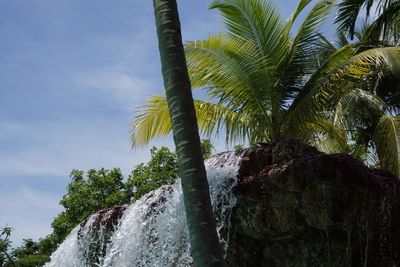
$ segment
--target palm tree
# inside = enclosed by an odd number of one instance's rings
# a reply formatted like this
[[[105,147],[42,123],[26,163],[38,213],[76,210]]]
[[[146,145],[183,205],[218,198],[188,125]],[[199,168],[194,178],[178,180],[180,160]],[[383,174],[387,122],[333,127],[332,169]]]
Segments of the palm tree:
[[[393,65],[389,68],[385,66],[373,69],[365,78],[351,85],[353,89],[341,97],[336,107],[334,115],[334,124],[344,128],[349,135],[354,149],[353,154],[355,157],[364,156],[364,161],[368,164],[374,165],[390,171],[398,177],[400,177],[400,86],[400,70],[398,66],[400,59],[397,57],[392,60]],[[364,51],[371,48],[371,43],[368,35],[370,26],[366,25],[361,32],[354,31],[354,35],[358,39],[351,45],[358,51]],[[338,37],[338,49],[351,44],[343,32],[339,32]]]
[[[364,160],[368,164],[375,165],[387,170],[400,177],[400,118],[399,110],[394,107],[389,105],[376,94],[360,87],[353,90],[342,97],[339,101],[334,114],[334,124],[343,128],[350,135],[354,149],[353,154],[355,157],[360,156],[368,156]]]
[[[206,88],[209,98],[217,101],[195,101],[200,130],[207,135],[225,128],[227,141],[233,141],[238,138],[247,139],[251,142],[260,141],[268,141],[287,136],[289,132],[295,132],[305,138],[310,138],[308,129],[313,128],[320,132],[327,129],[332,130],[328,121],[323,118],[319,120],[296,120],[296,113],[288,108],[297,109],[298,103],[291,105],[305,83],[306,78],[310,76],[320,67],[322,75],[323,69],[319,62],[322,43],[318,32],[316,31],[325,19],[333,5],[333,1],[320,1],[313,9],[303,23],[296,36],[291,39],[291,28],[297,17],[311,0],[302,0],[291,18],[285,22],[276,9],[269,1],[250,1],[229,0],[212,2],[211,8],[219,8],[224,18],[229,32],[210,37],[206,40],[189,43],[186,47],[186,53],[191,80],[194,87]],[[147,142],[154,137],[169,134],[171,127],[165,98],[156,96],[149,99],[146,106],[139,110],[133,122],[132,140],[134,145]],[[286,127],[293,122],[297,123],[291,127]],[[330,135],[339,135],[331,130]],[[337,60],[333,57],[332,64]],[[308,111],[308,117],[313,115]],[[301,127],[303,131],[296,131]],[[324,67],[329,68],[329,63]]]
[[[215,267],[224,266],[221,249],[216,231],[216,225],[212,210],[209,193],[209,189],[200,142],[199,132],[197,126],[190,81],[188,75],[181,36],[180,24],[176,0],[153,0],[157,30],[164,82],[172,125],[178,160],[188,226],[193,260],[196,266]]]
[[[311,0],[301,0],[293,14],[288,20],[284,21],[275,7],[268,0],[219,0],[211,3],[211,8],[217,8],[221,13],[228,32],[211,36],[206,40],[188,43],[185,50],[190,77],[194,87],[204,89],[209,97],[209,101],[198,100],[194,102],[198,117],[199,128],[205,134],[217,133],[225,129],[227,142],[232,142],[238,139],[245,139],[251,143],[276,140],[281,138],[296,137],[317,145],[329,152],[346,150],[347,146],[347,137],[346,132],[332,123],[335,106],[342,97],[356,88],[352,85],[362,80],[374,69],[383,66],[389,66],[389,71],[400,64],[396,61],[400,54],[399,48],[375,48],[356,54],[356,49],[348,45],[336,50],[318,31],[336,2],[332,0],[319,0],[305,18],[298,31],[294,34],[292,28],[294,22]],[[154,96],[149,99],[146,106],[140,108],[133,121],[132,136],[133,145],[146,143],[154,137],[167,135],[171,129],[166,101],[163,96]]]
[[[8,249],[9,249],[11,245],[11,241],[9,240],[12,230],[12,228],[8,227],[3,227],[5,228],[1,229],[0,236],[0,252],[4,254],[8,261],[8,262],[10,265],[15,267],[16,266],[13,260],[13,256],[8,253]],[[2,267],[5,260],[4,258],[0,256],[0,261],[1,265]]]
[[[398,16],[400,12],[400,0],[343,0],[338,6],[339,9],[336,21],[339,25],[338,29],[349,34],[352,40],[356,32],[355,30],[358,19],[361,15],[364,8],[366,12],[365,15],[367,19],[375,16],[371,16],[371,11],[374,12],[376,17],[367,29],[366,36],[373,43],[387,43],[398,44],[400,35],[400,17]]]

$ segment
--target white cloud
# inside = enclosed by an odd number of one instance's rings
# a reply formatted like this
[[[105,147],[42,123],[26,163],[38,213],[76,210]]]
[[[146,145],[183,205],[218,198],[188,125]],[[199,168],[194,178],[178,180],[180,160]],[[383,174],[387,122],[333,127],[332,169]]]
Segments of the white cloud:
[[[124,72],[101,70],[86,75],[80,79],[80,86],[84,89],[97,91],[98,95],[105,98],[112,98],[115,104],[131,111],[133,107],[143,101],[150,93],[154,86],[152,83],[143,79],[135,77]]]

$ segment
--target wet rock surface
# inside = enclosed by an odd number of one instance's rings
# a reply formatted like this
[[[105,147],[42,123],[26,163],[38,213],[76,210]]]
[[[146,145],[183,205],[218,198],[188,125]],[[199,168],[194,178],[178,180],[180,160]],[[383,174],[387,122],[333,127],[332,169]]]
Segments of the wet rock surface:
[[[392,175],[383,171],[369,169],[348,155],[342,154],[329,155],[319,152],[314,148],[295,140],[290,140],[266,144],[259,144],[246,151],[240,165],[238,185],[235,190],[237,205],[232,215],[230,245],[227,258],[228,266],[391,266],[398,266],[400,262],[400,188],[398,180]]]
[[[113,231],[119,220],[122,216],[127,207],[128,206],[115,206],[110,208],[104,209],[98,211],[90,218],[84,221],[80,225],[80,229],[78,232],[78,236],[82,236],[84,230],[87,229],[90,231],[96,232],[101,228],[105,228],[106,231]]]
[[[119,221],[127,207],[128,206],[115,206],[110,208],[109,208],[98,211],[89,218],[80,224],[80,228],[77,234],[80,241],[85,244],[84,248],[81,252],[87,266],[98,266],[100,260],[106,253],[107,246],[114,231],[115,231]]]

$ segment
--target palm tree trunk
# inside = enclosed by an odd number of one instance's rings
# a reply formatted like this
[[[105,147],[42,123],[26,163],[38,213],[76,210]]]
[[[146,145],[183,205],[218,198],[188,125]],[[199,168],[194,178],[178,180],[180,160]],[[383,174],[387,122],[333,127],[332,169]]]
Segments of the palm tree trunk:
[[[191,89],[182,42],[180,24],[176,0],[153,0],[156,20],[157,31],[164,83],[172,124],[173,135],[177,153],[183,192],[188,227],[189,231],[192,256],[196,267],[219,267],[224,265],[222,253],[216,231],[216,225],[212,210],[209,193],[209,189],[200,142],[199,134]]]

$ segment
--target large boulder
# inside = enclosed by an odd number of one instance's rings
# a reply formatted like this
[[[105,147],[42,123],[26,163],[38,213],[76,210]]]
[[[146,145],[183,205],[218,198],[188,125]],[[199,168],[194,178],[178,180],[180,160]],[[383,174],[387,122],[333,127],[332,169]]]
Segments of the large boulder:
[[[245,152],[240,167],[238,185],[235,190],[237,205],[232,216],[230,244],[227,260],[229,266],[351,266],[400,266],[400,190],[399,182],[393,175],[381,170],[370,169],[346,154],[335,154],[329,155],[319,152],[314,148],[295,140],[290,140],[266,144],[259,144]]]

